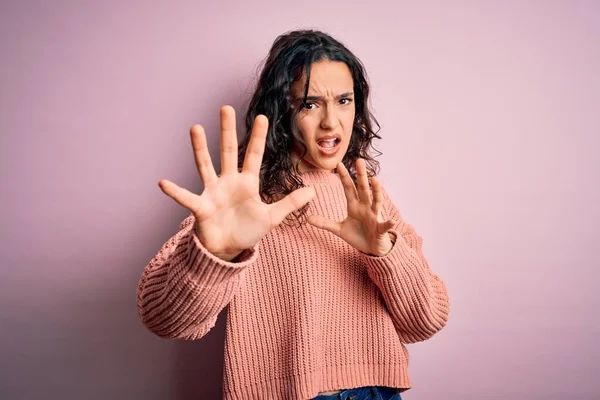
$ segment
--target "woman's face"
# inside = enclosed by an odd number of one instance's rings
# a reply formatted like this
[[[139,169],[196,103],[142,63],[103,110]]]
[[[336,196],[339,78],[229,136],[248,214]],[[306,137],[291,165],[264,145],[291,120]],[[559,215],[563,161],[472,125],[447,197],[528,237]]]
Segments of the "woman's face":
[[[317,170],[332,171],[343,158],[348,148],[350,142],[355,115],[355,108],[352,75],[347,65],[342,62],[323,60],[312,64],[306,107],[299,112],[297,121],[299,129],[306,144],[307,152],[299,167],[301,172]],[[291,85],[291,92],[294,100],[292,112],[302,104],[307,75],[303,74],[302,78]],[[294,161],[298,160],[302,152],[301,146],[295,142],[292,156]]]

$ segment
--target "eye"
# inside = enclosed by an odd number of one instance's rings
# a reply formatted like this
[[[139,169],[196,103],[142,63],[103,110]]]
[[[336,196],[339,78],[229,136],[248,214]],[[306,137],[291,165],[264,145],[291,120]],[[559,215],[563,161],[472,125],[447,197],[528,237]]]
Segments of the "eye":
[[[315,109],[313,108],[317,106],[316,105],[315,103],[307,102],[304,104],[304,108],[308,110]]]
[[[342,105],[347,105],[351,103],[353,100],[350,98],[343,98],[339,100]]]

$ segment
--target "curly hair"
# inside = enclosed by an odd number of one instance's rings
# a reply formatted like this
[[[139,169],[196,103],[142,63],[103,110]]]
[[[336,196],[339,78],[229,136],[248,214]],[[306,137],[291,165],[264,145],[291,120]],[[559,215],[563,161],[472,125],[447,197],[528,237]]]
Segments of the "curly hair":
[[[323,32],[314,30],[298,30],[288,32],[277,37],[264,61],[255,90],[249,103],[245,118],[246,133],[239,146],[239,162],[241,167],[249,143],[253,121],[257,115],[263,114],[270,120],[263,159],[260,172],[260,191],[263,201],[271,203],[304,186],[298,168],[308,149],[297,126],[297,115],[305,106],[309,88],[311,67],[313,63],[324,60],[344,62],[350,70],[353,80],[355,99],[355,115],[349,147],[342,161],[356,182],[356,160],[361,157],[366,161],[368,176],[375,176],[379,170],[379,163],[371,154],[371,150],[382,154],[372,147],[372,139],[381,138],[377,133],[381,128],[369,109],[369,87],[364,66],[358,58],[340,42]],[[301,78],[306,73],[306,82],[304,90],[304,98],[300,107],[292,107],[291,84]],[[297,225],[305,222],[307,205],[287,216],[285,223]],[[292,150],[295,140],[302,146],[303,153],[297,163],[292,162]],[[373,131],[373,122],[377,127],[377,131]]]

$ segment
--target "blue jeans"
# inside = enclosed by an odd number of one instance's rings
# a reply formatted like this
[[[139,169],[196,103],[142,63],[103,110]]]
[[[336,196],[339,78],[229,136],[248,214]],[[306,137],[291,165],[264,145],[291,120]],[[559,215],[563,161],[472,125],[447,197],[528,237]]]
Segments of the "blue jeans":
[[[364,387],[352,389],[344,390],[339,393],[328,395],[319,395],[311,400],[402,400],[398,389],[380,386],[370,386],[368,387]]]

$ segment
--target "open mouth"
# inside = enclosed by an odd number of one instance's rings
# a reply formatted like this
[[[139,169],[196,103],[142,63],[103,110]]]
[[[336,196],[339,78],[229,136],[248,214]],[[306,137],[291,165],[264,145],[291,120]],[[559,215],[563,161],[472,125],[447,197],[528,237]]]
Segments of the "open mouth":
[[[319,146],[323,147],[324,148],[334,148],[341,140],[338,138],[334,138],[332,139],[325,139],[318,142]]]
[[[340,146],[341,141],[341,137],[337,136],[331,137],[327,137],[322,139],[317,142],[320,152],[326,155],[331,155],[336,153]]]

